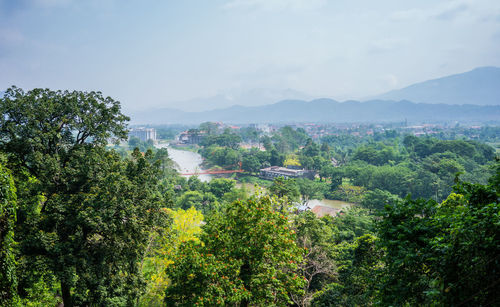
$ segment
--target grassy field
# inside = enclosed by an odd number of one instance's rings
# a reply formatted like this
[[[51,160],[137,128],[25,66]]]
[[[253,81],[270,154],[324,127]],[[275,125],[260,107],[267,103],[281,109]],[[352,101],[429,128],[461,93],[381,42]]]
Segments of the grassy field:
[[[256,184],[262,187],[263,187],[267,188],[271,186],[272,182],[272,181],[262,179],[258,177],[249,174],[243,173],[241,173],[236,175],[234,179],[236,179],[239,183],[243,183],[252,185]]]

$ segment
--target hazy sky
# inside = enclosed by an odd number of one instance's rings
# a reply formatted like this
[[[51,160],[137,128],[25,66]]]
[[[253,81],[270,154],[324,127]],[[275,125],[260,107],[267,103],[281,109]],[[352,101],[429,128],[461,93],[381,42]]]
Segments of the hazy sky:
[[[0,91],[14,84],[22,88],[45,87],[60,89],[98,90],[122,102],[126,110],[154,106],[175,107],[171,102],[257,88],[274,89],[293,89],[313,96],[340,99],[361,98],[428,79],[466,71],[479,66],[500,66],[500,0],[447,1],[429,0],[400,1],[396,0],[185,0],[0,0]]]

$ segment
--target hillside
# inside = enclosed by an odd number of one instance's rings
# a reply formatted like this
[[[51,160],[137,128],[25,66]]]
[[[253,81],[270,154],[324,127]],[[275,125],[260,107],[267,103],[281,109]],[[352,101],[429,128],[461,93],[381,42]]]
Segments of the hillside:
[[[462,104],[485,105],[500,105],[500,68],[496,67],[480,67],[468,72],[444,77],[415,84],[409,86],[398,90],[394,90],[375,97],[376,99],[389,100],[407,100],[424,103]]]
[[[250,107],[236,106],[203,112],[187,112],[171,109],[160,109],[148,110],[131,115],[132,124],[195,124],[208,121],[219,121],[231,123],[253,123],[272,122],[277,123],[302,122],[388,122],[409,120],[410,121],[424,121],[428,122],[437,121],[498,121],[500,117],[500,106],[455,105],[414,103],[409,101],[397,101],[374,100],[363,102],[355,101],[339,102],[329,99],[317,99],[309,102],[301,100],[287,100],[264,106]]]
[[[235,105],[254,106],[259,106],[271,104],[277,101],[292,99],[310,100],[312,97],[304,93],[290,89],[281,90],[277,89],[270,89],[256,88],[258,89],[244,90],[235,90],[209,97],[192,99],[184,101],[180,101],[175,104],[180,110],[187,111],[206,111],[214,109],[225,108]]]

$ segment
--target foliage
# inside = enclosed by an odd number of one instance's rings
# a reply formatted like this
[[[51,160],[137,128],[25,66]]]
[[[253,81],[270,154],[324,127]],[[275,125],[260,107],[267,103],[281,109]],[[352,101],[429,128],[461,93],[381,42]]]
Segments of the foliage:
[[[238,167],[238,163],[241,159],[241,155],[239,151],[230,147],[219,147],[215,145],[210,145],[212,146],[205,147],[201,150],[201,154],[210,164],[219,166],[224,167],[231,167],[234,169]]]
[[[230,148],[235,150],[239,147],[239,143],[242,141],[240,136],[235,133],[231,132],[230,129],[225,129],[223,133],[218,135],[214,134],[209,134],[201,143],[201,145],[205,147],[209,147],[212,145],[217,145],[217,146]]]
[[[375,234],[375,228],[373,216],[365,209],[355,206],[343,210],[343,214],[335,218],[324,217],[332,220],[330,222],[334,230],[334,234],[332,241],[338,244],[342,242],[353,242],[357,238],[367,234]]]
[[[174,256],[177,250],[182,243],[190,241],[198,242],[198,237],[201,232],[201,225],[203,221],[203,214],[192,207],[187,210],[178,209],[174,210],[166,209],[165,211],[172,219],[170,226],[165,229],[161,228],[157,228],[151,233],[148,246],[146,250],[146,256],[142,264],[142,272],[147,282],[146,292],[140,297],[139,306],[164,306],[165,291],[169,284],[168,277],[164,269],[173,263]]]
[[[200,192],[196,191],[189,191],[185,192],[182,196],[177,199],[177,207],[184,210],[188,210],[190,208],[195,208],[200,211],[204,214],[207,214],[218,207],[218,202],[216,197],[212,193],[208,192]]]
[[[286,197],[290,201],[298,201],[300,196],[300,192],[299,188],[295,179],[285,179],[282,177],[278,177],[273,180],[272,184],[269,188],[269,192],[273,195],[277,196],[278,198],[282,198]]]
[[[222,201],[227,203],[231,203],[235,201],[243,201],[247,200],[249,196],[246,188],[244,185],[240,188],[235,188],[228,192],[223,195],[222,200]]]
[[[331,247],[331,239],[333,235],[333,231],[328,222],[322,219],[318,219],[311,211],[306,211],[295,216],[294,223],[297,234],[297,244],[306,250],[303,259],[299,264],[299,268],[302,275],[306,282],[304,285],[304,292],[299,295],[292,295],[293,302],[300,306],[308,306],[313,295],[327,284],[336,280],[337,275],[336,266],[333,260],[329,255]]]
[[[403,203],[396,203],[392,206],[386,206],[379,229],[381,247],[386,251],[384,259],[385,267],[380,293],[380,299],[383,304],[394,304],[479,305],[499,304],[497,292],[500,290],[497,277],[500,270],[498,259],[500,243],[500,224],[498,199],[500,186],[500,169],[497,165],[497,174],[491,178],[488,185],[473,184],[460,182],[455,186],[455,191],[441,205],[433,201],[415,200],[408,198]]]
[[[312,199],[323,199],[326,191],[327,191],[328,187],[326,183],[316,181],[303,178],[296,179],[297,186],[298,185],[302,201],[302,203],[306,203]]]
[[[27,293],[25,298],[20,301],[22,306],[31,307],[35,307],[56,306],[62,302],[61,298],[55,294],[60,292],[60,288],[58,287],[57,282],[53,276],[49,276],[48,280],[44,280],[44,278],[40,278],[37,282],[33,283],[32,287],[26,289]]]
[[[199,130],[204,131],[209,135],[215,135],[218,131],[218,127],[217,123],[211,122],[204,122],[199,125]]]
[[[258,158],[259,157],[257,157],[253,155],[247,155],[242,158],[242,169],[248,172],[252,173],[256,173],[260,170],[262,165]]]
[[[380,210],[384,209],[385,205],[389,205],[393,203],[402,200],[398,196],[386,191],[378,189],[367,192],[364,196],[362,202],[361,200],[361,205],[365,208],[372,210]]]
[[[154,147],[154,141],[150,139],[149,139],[146,141],[142,141],[138,138],[134,136],[131,136],[128,141],[128,145],[130,150],[135,150],[133,149],[137,148],[142,152],[144,152],[148,150],[149,149],[153,149]]]
[[[301,165],[297,157],[297,156],[292,155],[288,155],[284,162],[283,161],[283,166],[287,167],[290,166],[295,166],[300,167]]]
[[[408,198],[403,202],[388,205],[379,226],[380,243],[386,252],[384,257],[385,269],[381,286],[381,299],[383,304],[390,304],[403,305],[407,303],[411,305],[431,304],[426,294],[432,292],[432,277],[429,273],[430,261],[432,254],[432,248],[429,243],[438,233],[438,226],[432,221],[432,217],[435,213],[436,207],[436,202],[432,200],[427,201],[420,199],[415,201]]]
[[[14,230],[14,224],[16,220],[17,198],[16,189],[10,171],[0,164],[0,305],[5,306],[13,304],[17,299],[17,293],[16,289],[17,285],[15,251]]]
[[[237,304],[246,305],[281,305],[290,303],[290,294],[300,293],[304,281],[294,272],[297,268],[297,263],[301,261],[302,250],[295,244],[295,234],[291,229],[285,212],[278,212],[274,210],[281,205],[274,199],[265,197],[258,199],[251,199],[245,202],[238,201],[225,206],[221,212],[211,217],[203,228],[201,239],[202,244],[191,242],[182,245],[177,254],[173,265],[167,267],[167,273],[172,282],[166,293],[166,304],[175,304],[184,306]]]
[[[363,196],[366,190],[362,187],[348,184],[338,185],[337,189],[329,194],[327,194],[328,198],[332,199],[341,200],[352,203],[359,203],[363,200]]]
[[[358,147],[354,153],[353,160],[361,160],[373,165],[382,165],[390,163],[394,163],[400,161],[402,158],[399,153],[395,151],[394,147],[384,145],[383,143],[377,143],[375,144],[371,144]]]
[[[286,126],[281,128],[272,136],[272,140],[275,148],[279,153],[284,154],[295,150],[304,145],[309,138],[307,134],[304,129],[300,128],[294,129],[290,126]],[[277,165],[278,164],[270,163],[273,165]]]
[[[315,293],[311,302],[311,306],[367,306],[373,304],[376,292],[376,282],[381,265],[380,259],[382,252],[377,248],[375,243],[377,238],[369,234],[359,237],[352,243],[344,242],[334,247],[334,259],[338,266],[338,282],[331,283],[316,293]]]
[[[156,191],[156,184],[159,177],[159,163],[153,162],[153,155],[150,151],[143,156],[137,150],[128,161],[123,161],[116,152],[105,150],[109,138],[125,139],[127,135],[125,123],[128,118],[120,113],[119,103],[108,97],[104,98],[100,92],[67,92],[36,89],[26,92],[14,87],[8,89],[0,105],[0,149],[7,154],[9,166],[13,172],[18,190],[19,211],[15,232],[22,256],[20,263],[19,286],[21,295],[27,295],[25,289],[31,289],[38,280],[35,276],[52,274],[57,278],[65,306],[92,304],[120,304],[131,303],[139,294],[143,285],[138,270],[138,264],[151,227],[163,223],[159,214],[159,206],[163,203],[161,195]]]
[[[209,189],[212,194],[219,198],[220,198],[226,193],[230,192],[234,187],[236,182],[234,180],[222,178],[217,178],[211,180],[208,185],[209,185]]]

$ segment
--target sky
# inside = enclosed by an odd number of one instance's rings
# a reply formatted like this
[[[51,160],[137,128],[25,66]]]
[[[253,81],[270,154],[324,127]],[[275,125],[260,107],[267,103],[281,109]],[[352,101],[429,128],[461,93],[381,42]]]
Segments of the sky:
[[[451,74],[464,72],[480,66],[500,66],[500,0],[406,0],[135,0],[0,0],[0,91],[14,85],[27,90],[35,87],[76,90],[98,90],[122,103],[125,110],[178,106],[180,101],[248,91],[256,89],[293,90],[315,97],[327,97],[340,100],[360,99],[419,82]]]

